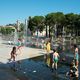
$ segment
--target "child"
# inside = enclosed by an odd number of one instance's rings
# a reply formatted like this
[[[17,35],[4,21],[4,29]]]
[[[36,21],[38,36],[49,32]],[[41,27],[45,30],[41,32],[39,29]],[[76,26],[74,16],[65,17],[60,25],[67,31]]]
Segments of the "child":
[[[74,58],[75,56],[76,65],[78,68],[79,60],[78,48],[76,48],[75,50],[75,54]]]
[[[58,59],[59,55],[56,50],[53,50],[53,62],[52,66],[54,69],[54,65],[56,70],[57,68]]]
[[[11,62],[12,58],[14,62],[15,61],[16,53],[16,47],[13,47],[12,51],[11,52],[11,58],[9,59]]]
[[[74,80],[72,79],[77,80],[78,80],[79,74],[77,66],[75,66],[75,62],[73,61],[70,65],[70,71],[66,73],[66,77],[68,74],[70,76],[70,80]]]
[[[22,47],[22,39],[18,39],[17,47],[17,51],[19,51],[20,55],[22,53],[21,48],[22,50],[23,45]]]
[[[77,67],[78,67],[79,61],[79,57],[78,46],[76,45],[74,45],[75,50],[74,55],[75,62]]]

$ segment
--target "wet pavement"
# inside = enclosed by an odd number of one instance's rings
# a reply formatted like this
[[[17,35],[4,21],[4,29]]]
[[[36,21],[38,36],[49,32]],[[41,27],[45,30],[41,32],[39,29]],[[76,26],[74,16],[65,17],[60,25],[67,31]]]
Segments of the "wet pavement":
[[[0,80],[20,80],[15,76],[13,75],[10,69],[9,70],[6,64],[4,64],[0,63]]]
[[[14,63],[10,62],[12,63],[2,64],[1,62],[0,67],[0,80],[69,80],[69,77],[66,77],[66,72],[69,71],[69,65],[64,64],[60,63],[58,65],[58,69],[57,70],[53,70],[53,73],[50,67],[47,67],[44,61],[44,56],[39,56],[41,57],[29,58],[31,59],[26,59],[19,61],[15,62],[16,66],[15,64],[15,69],[13,69]],[[78,79],[80,80],[80,78]],[[80,72],[80,69],[79,70]]]

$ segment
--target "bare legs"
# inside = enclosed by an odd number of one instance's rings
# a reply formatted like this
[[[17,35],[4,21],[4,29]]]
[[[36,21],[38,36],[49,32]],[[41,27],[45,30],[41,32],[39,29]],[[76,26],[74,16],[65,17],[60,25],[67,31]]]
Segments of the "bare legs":
[[[57,63],[53,63],[52,66],[52,68],[56,67],[54,68],[57,69]]]

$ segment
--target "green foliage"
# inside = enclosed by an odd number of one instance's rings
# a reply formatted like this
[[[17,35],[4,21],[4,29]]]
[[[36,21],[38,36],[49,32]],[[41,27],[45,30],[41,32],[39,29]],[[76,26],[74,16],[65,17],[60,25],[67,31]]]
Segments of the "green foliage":
[[[33,21],[33,20],[30,16],[28,22],[28,27],[32,33],[35,32],[35,27]]]
[[[44,16],[46,17],[42,16],[35,16],[31,17],[30,15],[28,22],[28,27],[30,30],[32,34],[36,31],[38,31],[42,32],[45,28],[46,26],[46,34],[48,30],[47,29],[48,25],[49,27],[49,33],[48,31],[49,35],[53,33],[54,33],[54,27],[56,24],[57,29],[61,31],[62,31],[63,25],[67,33],[69,33],[73,34],[73,32],[76,36],[78,30],[80,30],[80,14],[76,14],[72,13],[64,14],[61,12],[56,12],[54,13],[49,13],[46,15]],[[10,34],[15,31],[13,30],[15,29],[13,29],[9,27],[1,27],[0,33],[1,31],[1,33],[7,35],[5,34]],[[19,27],[20,27],[20,36],[23,35],[24,30],[25,26],[22,22]],[[14,26],[17,30],[17,25],[15,24],[9,24],[6,26]]]
[[[73,25],[77,19],[78,17],[78,15],[73,13],[70,13],[65,15],[66,19],[66,24],[71,25]]]
[[[22,31],[23,32],[25,28],[25,24],[21,23],[19,27],[20,27],[20,31]]]
[[[1,27],[1,28],[0,32],[4,35],[6,35],[10,34],[15,31],[13,28],[9,27]]]
[[[80,29],[79,27],[78,27],[80,23],[78,20],[79,20],[79,15],[78,14],[70,13],[65,15],[66,19],[66,23],[65,21],[66,25],[67,29],[68,27],[67,31],[68,30],[67,32],[70,32],[72,35],[73,37],[73,34],[78,35],[76,33],[78,32],[76,31]]]
[[[65,24],[65,17],[63,13],[61,12],[57,12],[55,13],[50,13],[45,16],[45,22],[48,27],[49,25],[49,38],[51,35],[53,31],[54,33],[54,28],[55,24],[58,28],[58,26],[64,26]]]
[[[30,32],[34,32],[38,30],[41,32],[42,32],[45,27],[44,22],[44,17],[42,16],[36,16],[32,17],[33,18],[29,17],[28,26],[28,28],[32,31]]]
[[[45,16],[45,20],[47,24],[47,25],[52,26],[56,24],[63,24],[65,20],[65,16],[64,15],[62,12],[58,12],[56,13],[50,13]]]

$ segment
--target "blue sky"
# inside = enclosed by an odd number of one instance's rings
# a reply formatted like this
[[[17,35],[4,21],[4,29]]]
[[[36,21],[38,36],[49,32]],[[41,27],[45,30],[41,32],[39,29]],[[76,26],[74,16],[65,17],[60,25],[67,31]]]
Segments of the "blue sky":
[[[71,12],[75,13],[80,14],[80,0],[0,0],[0,25],[5,25],[11,23],[16,23],[17,20],[19,20],[23,22],[24,22],[24,20],[30,16],[42,15],[44,16],[49,13],[52,12],[62,12],[66,14],[67,13],[71,13]]]

